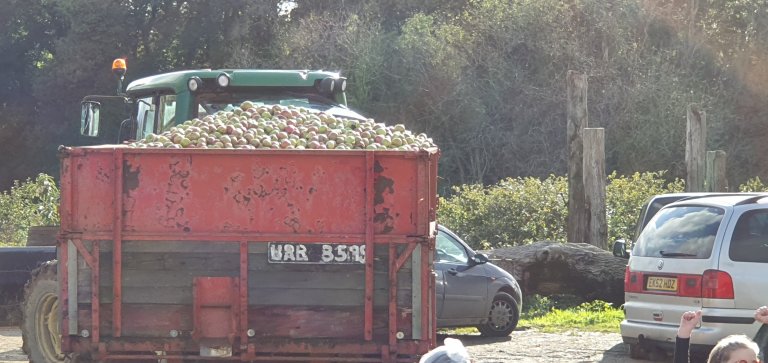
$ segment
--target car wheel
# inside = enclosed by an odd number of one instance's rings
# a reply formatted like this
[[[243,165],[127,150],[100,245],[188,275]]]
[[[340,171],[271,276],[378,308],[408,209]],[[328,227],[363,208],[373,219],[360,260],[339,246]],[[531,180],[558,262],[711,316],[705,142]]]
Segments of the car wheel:
[[[477,327],[477,328],[483,336],[499,337],[508,336],[517,326],[519,319],[519,310],[517,304],[510,294],[500,292],[495,295],[489,312],[488,321],[484,324]]]

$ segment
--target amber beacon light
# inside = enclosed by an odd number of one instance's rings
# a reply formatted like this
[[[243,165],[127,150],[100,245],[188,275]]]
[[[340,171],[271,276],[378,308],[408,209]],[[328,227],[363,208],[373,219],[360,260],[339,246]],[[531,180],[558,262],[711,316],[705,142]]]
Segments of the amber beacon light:
[[[117,76],[122,77],[125,75],[127,69],[126,64],[126,60],[123,58],[118,58],[113,61],[112,68],[112,70]]]
[[[112,68],[112,72],[116,75],[118,79],[117,92],[118,95],[123,95],[122,89],[122,85],[127,68],[126,63],[126,58],[118,58],[113,61]]]

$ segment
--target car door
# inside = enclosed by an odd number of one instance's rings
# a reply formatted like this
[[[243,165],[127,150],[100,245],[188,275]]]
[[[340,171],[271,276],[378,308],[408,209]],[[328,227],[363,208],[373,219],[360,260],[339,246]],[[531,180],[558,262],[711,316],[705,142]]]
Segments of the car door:
[[[468,251],[463,244],[447,233],[441,230],[438,234],[436,244],[435,268],[438,274],[437,284],[438,308],[438,320],[442,320],[444,324],[460,324],[464,321],[468,324],[474,324],[477,320],[487,316],[488,294],[488,285],[489,281],[484,265],[475,265],[470,260]]]

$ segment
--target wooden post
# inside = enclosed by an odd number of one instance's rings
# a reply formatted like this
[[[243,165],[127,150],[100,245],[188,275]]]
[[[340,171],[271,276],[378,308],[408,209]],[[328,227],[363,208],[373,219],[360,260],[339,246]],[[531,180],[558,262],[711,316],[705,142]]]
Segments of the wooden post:
[[[706,158],[706,177],[707,191],[712,192],[724,192],[728,191],[728,186],[726,176],[726,152],[722,150],[718,150],[714,151],[707,151]]]
[[[573,71],[567,71],[567,133],[569,158],[568,163],[568,182],[569,190],[567,236],[567,242],[580,243],[586,242],[587,214],[585,207],[585,199],[583,179],[583,129],[587,127],[588,123],[587,96],[587,76]]]
[[[705,156],[707,135],[706,130],[706,113],[700,110],[698,104],[689,104],[687,110],[686,147],[685,157],[687,174],[686,179],[686,191],[691,192],[701,192],[705,191]]]
[[[588,220],[587,236],[586,241],[591,244],[604,250],[608,249],[606,205],[606,177],[605,173],[604,128],[586,128],[584,131],[584,159],[583,163],[585,195]]]

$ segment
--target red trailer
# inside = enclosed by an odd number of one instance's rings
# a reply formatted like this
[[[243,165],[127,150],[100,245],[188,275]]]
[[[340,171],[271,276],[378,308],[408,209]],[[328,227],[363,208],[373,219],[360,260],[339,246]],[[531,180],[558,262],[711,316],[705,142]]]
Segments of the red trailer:
[[[97,360],[174,360],[410,362],[436,345],[433,266],[438,150],[407,151],[138,149],[111,145],[61,149],[61,226],[58,249],[62,350]]]

